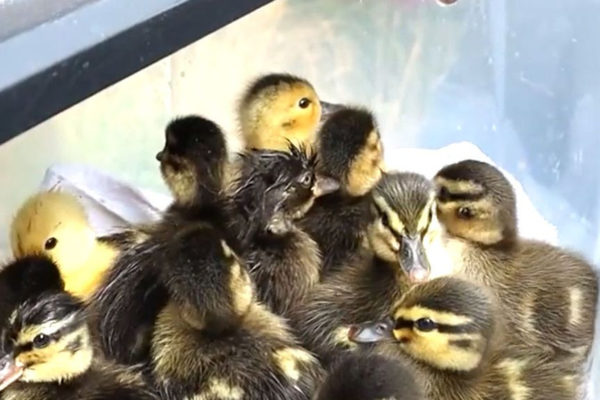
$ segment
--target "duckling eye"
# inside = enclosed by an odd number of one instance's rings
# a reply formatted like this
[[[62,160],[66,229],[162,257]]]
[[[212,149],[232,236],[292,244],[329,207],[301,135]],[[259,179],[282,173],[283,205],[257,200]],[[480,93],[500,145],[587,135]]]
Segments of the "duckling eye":
[[[435,322],[428,318],[419,318],[415,323],[416,328],[421,331],[426,332],[432,331],[433,330],[437,328],[437,324]]]
[[[387,213],[382,213],[381,217],[381,221],[384,226],[388,228],[389,228],[389,219]]]
[[[308,107],[310,104],[310,100],[307,98],[301,98],[298,103],[298,105],[299,107],[304,109]]]
[[[38,349],[40,349],[46,347],[50,342],[50,337],[44,334],[38,334],[33,340],[33,346]]]
[[[55,248],[58,242],[56,238],[52,237],[46,240],[44,247],[46,250],[51,250]]]
[[[459,218],[464,219],[469,219],[473,217],[474,215],[473,211],[468,207],[461,207],[457,210],[457,214]]]

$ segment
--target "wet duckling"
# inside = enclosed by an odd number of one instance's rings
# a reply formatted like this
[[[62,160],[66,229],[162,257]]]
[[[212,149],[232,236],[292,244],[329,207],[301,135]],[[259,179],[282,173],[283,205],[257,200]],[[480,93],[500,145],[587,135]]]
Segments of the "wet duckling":
[[[94,357],[94,352],[83,306],[80,300],[64,292],[46,292],[28,299],[17,307],[6,322],[1,336],[0,375],[0,398],[15,400],[100,400],[119,399],[144,400],[158,399],[144,383],[140,375],[132,371],[103,362]]]
[[[160,279],[160,270],[168,267],[173,262],[184,258],[186,254],[176,255],[174,261],[161,256],[165,248],[177,232],[194,223],[207,223],[221,231],[226,224],[222,204],[222,180],[227,158],[226,142],[223,133],[215,123],[198,116],[190,116],[176,119],[167,126],[165,147],[157,156],[161,163],[162,175],[176,199],[162,220],[148,231],[146,238],[121,253],[93,300],[96,322],[103,349],[108,356],[122,363],[129,364],[148,360],[151,330],[158,312],[168,301],[167,291]]]
[[[467,281],[451,277],[443,277],[413,287],[393,309],[391,317],[374,324],[364,324],[351,330],[350,339],[357,343],[376,343],[376,352],[411,363],[416,373],[424,384],[429,400],[519,400],[576,399],[579,391],[577,374],[565,365],[553,363],[532,353],[526,348],[512,348],[505,343],[502,316],[498,312],[494,297],[483,288]]]
[[[58,291],[63,290],[64,284],[57,266],[51,259],[44,255],[30,255],[18,259],[0,268],[0,325],[9,318],[8,317],[16,307],[30,297],[34,297],[45,291]]]
[[[309,399],[322,378],[323,372],[317,360],[307,351],[298,346],[284,320],[270,312],[265,306],[256,301],[252,279],[231,248],[209,227],[198,226],[192,231],[180,233],[173,247],[165,251],[165,257],[171,257],[183,250],[189,257],[188,262],[179,262],[161,272],[169,292],[170,301],[158,316],[154,329],[152,343],[152,374],[163,399],[257,399]]]
[[[334,113],[323,125],[318,134],[319,172],[323,175],[336,180],[341,189],[319,199],[301,222],[301,227],[315,239],[319,246],[323,255],[322,273],[325,276],[336,271],[358,251],[363,242],[369,219],[369,201],[368,194],[381,177],[383,161],[383,151],[379,133],[374,116],[367,110],[348,107]]]
[[[288,74],[274,73],[260,77],[250,85],[244,94],[240,102],[238,111],[242,135],[247,149],[268,149],[288,151],[288,141],[298,145],[309,146],[313,144],[316,132],[320,121],[339,108],[339,106],[321,101],[312,85],[304,79]]]
[[[425,399],[421,386],[416,380],[415,376],[405,363],[375,354],[364,354],[359,353],[348,355],[333,368],[320,388],[315,400],[421,400]]]
[[[443,168],[435,177],[437,189],[437,217],[441,226],[433,230],[435,238],[430,243],[428,254],[435,258],[435,265],[443,267],[449,260],[451,264],[445,271],[463,276],[492,288],[506,312],[517,339],[532,347],[549,351],[557,356],[574,354],[576,358],[587,357],[593,340],[598,290],[598,278],[591,265],[579,256],[548,244],[519,238],[517,230],[515,195],[509,182],[499,170],[489,164],[477,161],[467,160]]]
[[[84,208],[75,197],[65,192],[51,190],[39,193],[29,198],[21,207],[13,220],[11,227],[11,245],[14,256],[18,258],[34,254],[45,254],[52,258],[58,265],[67,291],[80,298],[87,299],[93,294],[102,281],[117,255],[117,250],[108,244],[96,238],[95,233],[89,224]]]
[[[239,239],[243,247],[241,255],[257,287],[257,298],[278,315],[288,316],[292,307],[303,302],[309,289],[319,281],[321,260],[319,249],[311,237],[296,226],[296,222],[308,211],[317,197],[337,188],[334,181],[320,177],[315,173],[316,155],[308,156],[306,151],[291,144],[289,152],[270,150],[255,150],[241,154],[238,167],[240,172],[232,189],[232,214],[237,216],[235,230],[239,232]]]
[[[329,364],[348,351],[352,351],[355,346],[347,340],[349,326],[354,324],[383,318],[409,287],[411,282],[405,270],[428,269],[426,259],[421,252],[420,235],[428,229],[432,199],[430,182],[420,175],[405,173],[385,173],[371,194],[373,219],[366,232],[372,248],[364,248],[351,259],[341,270],[327,278],[313,289],[305,302],[294,314],[292,321],[307,348],[319,355],[324,363]]]

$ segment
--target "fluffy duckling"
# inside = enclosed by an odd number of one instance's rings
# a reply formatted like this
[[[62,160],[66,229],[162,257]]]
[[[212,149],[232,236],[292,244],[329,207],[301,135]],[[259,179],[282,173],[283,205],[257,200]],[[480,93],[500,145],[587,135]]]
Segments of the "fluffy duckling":
[[[579,256],[545,243],[518,238],[515,196],[511,185],[499,170],[489,164],[477,161],[467,160],[443,168],[435,177],[437,189],[437,218],[441,225],[436,239],[432,240],[430,255],[436,257],[434,266],[443,266],[448,259],[452,265],[447,270],[493,288],[507,314],[516,338],[530,346],[549,351],[554,354],[587,358],[593,340],[598,290],[598,278],[591,265]]]
[[[197,115],[175,119],[167,126],[165,147],[157,156],[161,163],[162,175],[176,199],[162,220],[149,230],[146,239],[131,246],[119,256],[93,300],[97,326],[103,349],[108,356],[126,364],[147,361],[150,342],[150,332],[159,311],[166,303],[168,298],[166,289],[160,279],[160,269],[169,267],[171,263],[184,260],[186,256],[176,254],[173,260],[161,256],[164,250],[178,231],[191,224],[206,223],[223,230],[225,218],[222,209],[222,180],[227,158],[226,142],[223,133],[216,124]]]
[[[187,262],[179,262],[162,271],[164,281],[168,289],[170,301],[158,316],[153,333],[151,357],[153,377],[164,399],[180,400],[193,398],[214,400],[221,399],[273,400],[309,399],[322,377],[323,372],[317,360],[308,352],[297,345],[284,320],[270,312],[265,306],[256,301],[253,283],[247,271],[227,244],[209,227],[198,226],[192,231],[180,233],[175,246],[165,251],[165,257],[173,257],[183,250],[189,258]]]
[[[46,292],[28,299],[17,307],[6,322],[1,338],[0,373],[0,398],[15,400],[104,400],[114,399],[149,400],[157,398],[145,385],[140,375],[128,370],[102,362],[94,358],[93,348],[83,306],[79,300],[65,292]]]
[[[418,268],[425,269],[427,264],[420,248],[420,235],[428,229],[432,197],[431,192],[431,183],[419,175],[404,173],[386,173],[371,193],[374,218],[366,231],[372,249],[363,248],[343,269],[327,278],[313,289],[305,302],[294,314],[292,321],[308,349],[319,355],[327,365],[355,346],[346,339],[350,325],[366,321],[377,320],[388,314],[393,305],[409,287],[411,283],[405,270],[411,271]]]
[[[301,223],[302,228],[313,237],[318,244],[323,255],[323,275],[325,276],[336,271],[358,251],[363,242],[366,229],[369,222],[369,201],[368,194],[381,177],[383,161],[383,151],[379,133],[375,119],[369,111],[357,108],[345,108],[334,113],[323,125],[317,137],[319,157],[319,173],[339,182],[340,190],[318,199]]]
[[[12,248],[14,256],[18,258],[34,254],[44,254],[52,258],[58,264],[67,291],[80,298],[87,299],[93,294],[102,281],[117,255],[115,248],[97,238],[89,223],[83,207],[75,197],[67,193],[58,191],[45,191],[30,197],[21,207],[12,222],[10,235]]]
[[[375,324],[364,324],[351,330],[350,339],[358,343],[376,343],[378,353],[412,362],[415,371],[424,383],[429,400],[519,400],[576,399],[579,391],[577,377],[569,367],[551,362],[534,354],[527,349],[505,347],[502,319],[498,314],[494,297],[479,286],[457,278],[446,277],[436,279],[412,288],[392,310],[392,319],[387,318]]]
[[[340,107],[321,101],[312,85],[304,79],[288,74],[274,73],[260,77],[250,85],[244,94],[240,102],[238,111],[242,134],[246,148],[268,149],[288,151],[288,141],[298,145],[310,146],[313,142],[320,121]]]
[[[288,316],[292,307],[303,302],[309,289],[319,281],[321,260],[319,249],[311,237],[296,226],[296,222],[308,211],[317,197],[337,188],[333,181],[319,177],[315,172],[316,156],[308,156],[304,149],[291,145],[289,152],[270,150],[256,150],[247,152],[241,155],[238,167],[240,171],[233,188],[231,199],[233,214],[237,216],[235,223],[243,249],[241,254],[257,287],[257,298],[278,315]]]
[[[417,382],[413,373],[407,367],[406,363],[376,354],[362,354],[358,353],[349,355],[336,365],[321,386],[315,400],[421,400],[425,399],[421,385]]]
[[[7,320],[10,314],[18,304],[45,291],[50,290],[58,291],[64,289],[64,284],[57,266],[51,259],[43,255],[33,255],[20,258],[0,268],[0,324]]]

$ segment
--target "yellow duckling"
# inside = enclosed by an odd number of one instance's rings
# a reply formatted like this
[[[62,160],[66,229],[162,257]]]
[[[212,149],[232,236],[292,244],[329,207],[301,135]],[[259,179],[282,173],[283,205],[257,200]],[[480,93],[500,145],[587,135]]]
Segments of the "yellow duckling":
[[[268,149],[284,151],[288,151],[290,141],[297,146],[309,146],[314,143],[317,130],[321,121],[341,107],[339,105],[331,104],[320,100],[313,86],[305,79],[288,74],[274,73],[262,76],[253,82],[244,93],[239,105],[238,113],[242,135],[246,148]]]
[[[20,258],[28,255],[39,254],[44,254],[50,257],[59,267],[60,272],[65,284],[65,290],[82,299],[86,300],[94,293],[117,254],[116,250],[107,244],[98,240],[95,233],[90,226],[83,207],[75,197],[67,193],[53,190],[38,193],[27,200],[18,211],[11,225],[10,234],[11,247],[15,257]]]

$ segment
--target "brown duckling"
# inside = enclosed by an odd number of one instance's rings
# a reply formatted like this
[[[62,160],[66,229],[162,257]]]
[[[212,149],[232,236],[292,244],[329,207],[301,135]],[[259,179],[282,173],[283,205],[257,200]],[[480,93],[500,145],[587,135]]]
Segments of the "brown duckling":
[[[543,400],[576,399],[579,391],[577,374],[565,365],[554,363],[531,352],[526,348],[506,346],[502,318],[497,309],[494,297],[482,287],[457,278],[443,277],[413,287],[393,309],[391,317],[374,324],[364,324],[351,329],[350,339],[357,343],[376,343],[376,352],[410,362],[423,383],[430,400]]]
[[[292,321],[308,349],[318,354],[327,365],[355,346],[346,339],[350,325],[366,321],[377,320],[388,314],[393,305],[409,287],[411,283],[404,271],[416,268],[425,268],[426,262],[420,250],[420,235],[426,231],[429,220],[428,204],[431,204],[431,184],[421,175],[403,173],[386,173],[371,193],[373,219],[367,230],[367,235],[372,248],[364,248],[341,270],[327,278],[312,290],[305,303],[295,311]],[[402,255],[403,249],[407,249],[406,255]]]
[[[238,111],[242,135],[247,149],[269,149],[287,151],[289,141],[298,146],[303,145],[308,147],[313,144],[320,121],[339,108],[339,106],[321,101],[312,85],[304,79],[288,74],[274,73],[262,76],[253,82],[245,92],[240,102]]]
[[[185,253],[173,260],[163,257],[164,248],[176,233],[190,224],[207,223],[221,231],[226,224],[223,210],[221,182],[227,159],[227,152],[224,135],[216,124],[199,116],[189,116],[174,120],[167,126],[165,147],[157,156],[161,163],[162,174],[175,199],[162,221],[149,229],[144,240],[135,243],[120,254],[105,281],[93,299],[97,327],[104,351],[109,357],[126,364],[147,361],[150,342],[150,332],[157,314],[168,300],[166,289],[160,279],[160,270],[185,257]]]
[[[51,190],[39,193],[29,198],[21,207],[13,219],[10,236],[14,257],[21,258],[28,255],[45,254],[53,259],[59,267],[67,291],[85,300],[93,294],[102,281],[117,255],[117,250],[113,247],[97,238],[89,223],[84,209],[76,197],[65,192]]]
[[[406,363],[376,354],[358,352],[344,357],[330,372],[319,390],[315,400],[379,400],[383,399],[392,400],[425,400],[423,389]]]
[[[0,343],[0,398],[14,400],[149,400],[158,399],[144,382],[140,374],[128,369],[107,363],[95,357],[90,334],[83,305],[79,300],[65,292],[57,291],[47,291],[35,296],[31,297],[16,307],[9,319],[4,322]]]
[[[315,172],[316,155],[308,156],[306,151],[291,144],[288,152],[272,150],[254,150],[241,154],[238,164],[239,174],[232,188],[231,203],[232,214],[236,216],[234,229],[239,233],[239,242],[243,244],[241,254],[257,287],[257,298],[278,315],[289,316],[289,311],[295,306],[303,302],[308,291],[319,281],[321,260],[319,249],[311,237],[296,226],[296,221],[305,215],[317,197],[337,188],[335,181],[319,177]]]
[[[170,301],[157,318],[153,333],[151,357],[152,374],[163,398],[177,400],[196,398],[214,400],[221,399],[274,400],[309,399],[322,378],[323,372],[317,360],[309,352],[298,346],[285,321],[271,312],[256,300],[252,279],[236,255],[211,227],[198,226],[186,232],[179,232],[173,242],[173,247],[166,249],[164,257],[178,257],[178,253],[185,252],[189,262],[178,262],[162,270],[163,279],[168,289]]]
[[[335,180],[339,183],[340,189],[317,200],[314,205],[301,222],[301,227],[315,239],[323,255],[322,275],[326,276],[340,269],[360,248],[363,242],[369,220],[369,212],[370,200],[368,194],[382,176],[383,152],[380,136],[374,116],[365,109],[348,107],[334,113],[323,125],[319,132],[317,140],[319,159],[319,173]]]
[[[437,188],[437,218],[442,226],[432,230],[429,255],[436,257],[434,266],[442,266],[450,260],[449,272],[486,285],[493,289],[506,313],[517,340],[557,355],[575,355],[576,359],[586,358],[592,345],[598,293],[598,278],[591,265],[578,255],[545,243],[518,238],[515,195],[509,182],[499,170],[489,164],[478,161],[468,160],[447,166],[437,173],[435,180]]]

